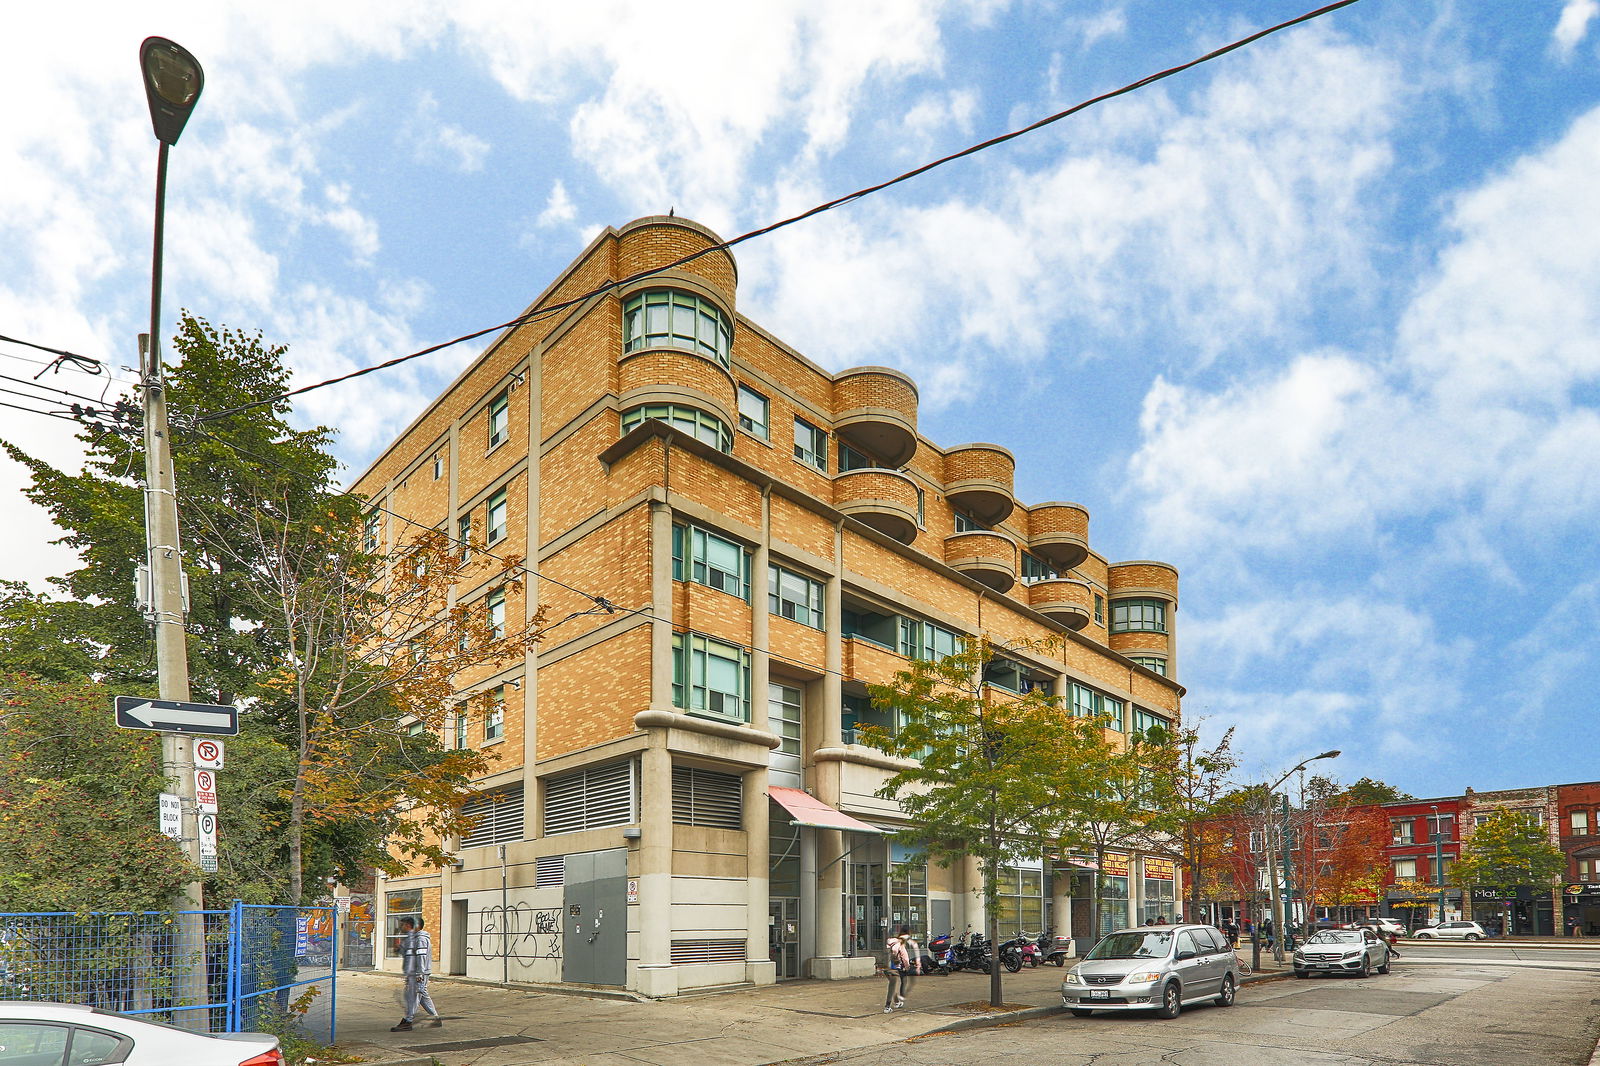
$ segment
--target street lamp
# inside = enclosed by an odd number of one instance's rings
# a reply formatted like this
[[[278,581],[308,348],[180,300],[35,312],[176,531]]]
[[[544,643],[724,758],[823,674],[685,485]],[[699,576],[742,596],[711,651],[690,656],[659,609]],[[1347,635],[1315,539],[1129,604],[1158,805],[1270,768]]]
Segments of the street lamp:
[[[1443,844],[1444,836],[1436,804],[1430,804],[1432,838],[1435,848],[1434,875],[1438,885],[1439,899],[1439,925],[1442,926],[1446,920],[1446,897],[1443,873]]]
[[[1265,816],[1263,845],[1267,855],[1269,883],[1275,932],[1273,954],[1275,961],[1281,963],[1284,957],[1283,948],[1285,932],[1283,902],[1278,879],[1274,854],[1270,839],[1271,799],[1276,787],[1295,773],[1305,769],[1311,762],[1339,757],[1341,750],[1333,749],[1308,758],[1291,768],[1264,789],[1264,812]],[[1252,935],[1252,966],[1257,969],[1260,965],[1260,943],[1258,935]],[[1287,870],[1287,847],[1285,862]]]
[[[145,502],[148,562],[159,696],[162,700],[187,701],[190,697],[184,618],[185,608],[174,471],[170,454],[165,385],[160,352],[164,209],[168,148],[178,140],[205,82],[200,65],[188,51],[166,38],[149,37],[140,45],[140,64],[154,131],[159,143],[155,201],[150,329],[141,363],[145,448]],[[180,733],[162,732],[163,771],[169,786],[180,798],[181,838],[190,863],[204,867],[215,859],[201,860],[191,738]],[[181,888],[177,902],[179,934],[186,950],[193,950],[198,963],[179,976],[179,1002],[205,1003],[207,984],[201,910],[204,902],[201,882],[196,877]],[[179,1024],[203,1029],[205,1013],[187,1012]]]

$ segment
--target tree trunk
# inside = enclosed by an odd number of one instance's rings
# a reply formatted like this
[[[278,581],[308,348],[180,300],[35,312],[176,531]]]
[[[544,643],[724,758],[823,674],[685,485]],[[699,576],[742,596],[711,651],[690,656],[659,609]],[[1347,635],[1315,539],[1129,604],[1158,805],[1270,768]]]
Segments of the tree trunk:
[[[289,813],[288,840],[289,864],[289,905],[299,906],[303,893],[303,848],[305,793],[305,780],[308,767],[308,717],[303,689],[298,700],[299,747]]]

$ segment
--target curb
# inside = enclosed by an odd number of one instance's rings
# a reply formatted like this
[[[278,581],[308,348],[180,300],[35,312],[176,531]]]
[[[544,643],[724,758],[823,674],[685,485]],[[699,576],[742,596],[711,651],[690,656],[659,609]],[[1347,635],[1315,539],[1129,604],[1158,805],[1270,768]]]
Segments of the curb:
[[[1058,1005],[1026,1008],[1019,1010],[987,1015],[980,1015],[959,1019],[926,1031],[923,1036],[974,1029],[994,1027],[1011,1023],[1042,1018],[1065,1013],[1066,1007]]]

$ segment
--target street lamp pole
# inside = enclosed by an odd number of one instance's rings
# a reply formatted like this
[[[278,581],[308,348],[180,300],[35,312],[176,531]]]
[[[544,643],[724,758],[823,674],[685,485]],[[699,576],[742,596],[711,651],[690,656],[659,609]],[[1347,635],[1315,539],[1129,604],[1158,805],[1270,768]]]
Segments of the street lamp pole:
[[[1263,823],[1266,834],[1263,843],[1267,858],[1274,928],[1273,956],[1275,961],[1281,964],[1284,958],[1284,914],[1273,845],[1270,839],[1270,828],[1272,820],[1272,798],[1276,788],[1294,774],[1306,768],[1310,762],[1338,757],[1342,751],[1335,749],[1308,758],[1291,768],[1264,789],[1263,812],[1265,816]],[[1253,938],[1253,966],[1260,966],[1259,938]],[[1285,847],[1285,870],[1287,865],[1287,841]]]
[[[1439,900],[1439,924],[1442,926],[1446,920],[1446,896],[1443,872],[1443,846],[1444,836],[1436,805],[1430,805],[1432,838],[1435,847],[1434,874],[1438,886]]]
[[[176,142],[202,90],[204,78],[200,65],[188,51],[168,39],[150,36],[140,46],[140,64],[154,131],[159,142],[154,220],[150,328],[140,353],[145,449],[145,502],[151,615],[154,627],[159,698],[186,702],[190,697],[184,617],[186,596],[179,542],[175,474],[171,458],[165,383],[160,350],[165,187],[169,146]],[[199,822],[193,770],[192,738],[180,733],[162,732],[163,774],[181,802],[181,843],[192,865],[199,867]],[[185,885],[178,896],[180,951],[197,956],[197,964],[180,971],[179,1004],[196,1005],[207,1002],[202,885],[198,877]],[[184,1012],[181,1024],[201,1030],[208,1028],[204,1011]]]

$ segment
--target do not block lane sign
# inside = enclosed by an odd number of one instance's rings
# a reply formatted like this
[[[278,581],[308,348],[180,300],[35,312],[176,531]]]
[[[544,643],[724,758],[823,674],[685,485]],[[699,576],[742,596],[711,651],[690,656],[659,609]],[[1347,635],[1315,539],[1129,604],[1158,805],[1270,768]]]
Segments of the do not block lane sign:
[[[237,709],[231,705],[216,705],[116,695],[114,700],[116,723],[119,727],[196,734],[238,735]]]

